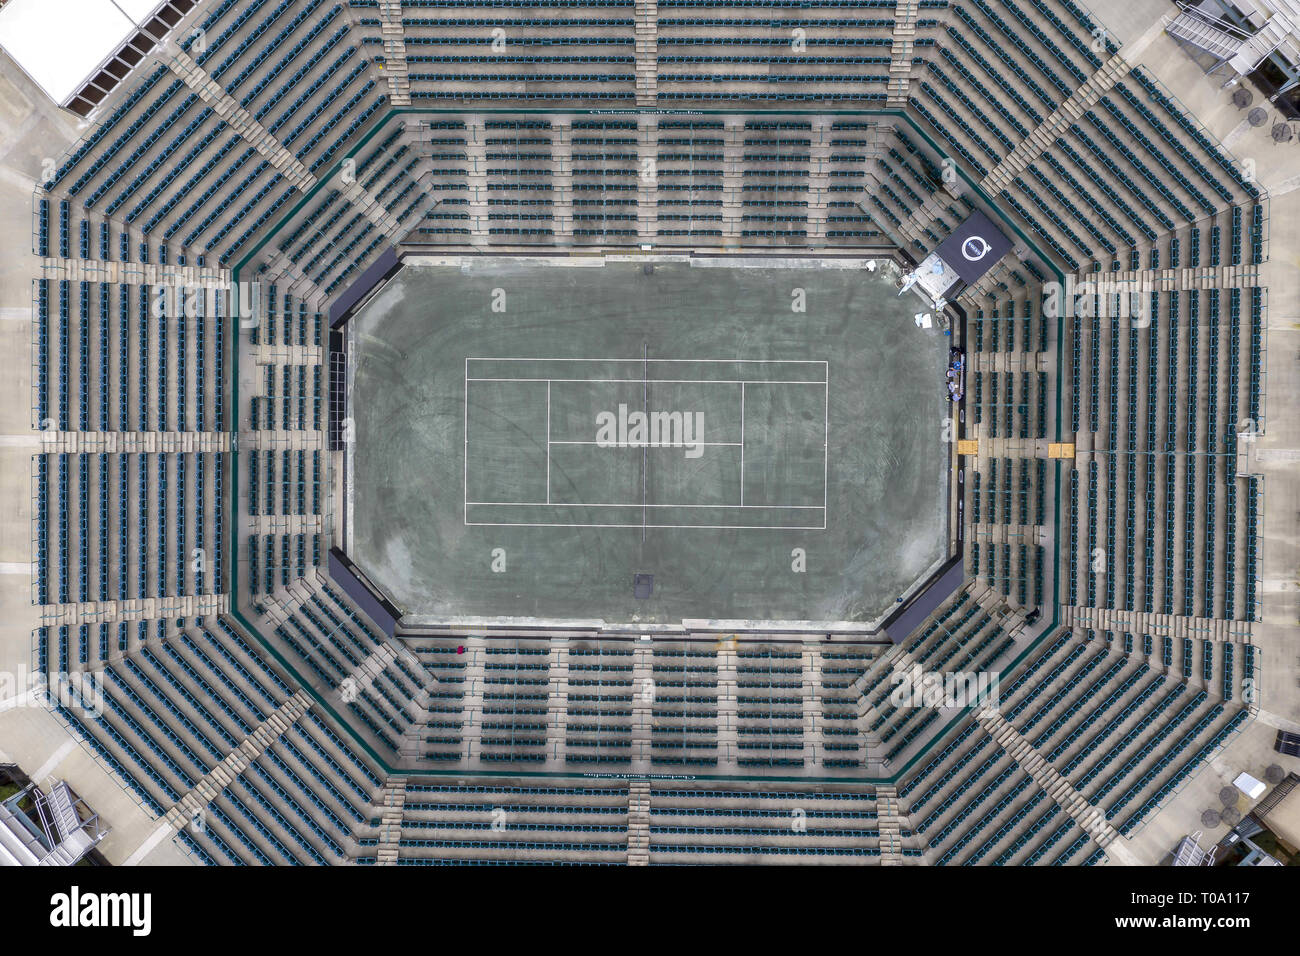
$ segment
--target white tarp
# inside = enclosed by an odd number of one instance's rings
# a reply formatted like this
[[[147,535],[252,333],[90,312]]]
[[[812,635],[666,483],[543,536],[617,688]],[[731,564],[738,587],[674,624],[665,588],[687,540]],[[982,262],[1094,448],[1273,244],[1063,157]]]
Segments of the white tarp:
[[[1247,773],[1243,772],[1234,781],[1234,786],[1252,800],[1257,799],[1263,794],[1266,789],[1266,785],[1262,782]]]
[[[163,4],[157,0],[10,0],[0,11],[0,46],[50,98],[64,106]]]

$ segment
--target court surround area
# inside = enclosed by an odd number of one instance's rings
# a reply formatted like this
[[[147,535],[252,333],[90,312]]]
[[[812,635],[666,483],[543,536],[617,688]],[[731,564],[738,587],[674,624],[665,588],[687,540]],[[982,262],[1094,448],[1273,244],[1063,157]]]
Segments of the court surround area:
[[[356,442],[349,459],[347,547],[355,562],[404,609],[406,626],[457,622],[580,623],[619,629],[708,621],[870,630],[947,557],[949,447],[945,441],[947,336],[914,323],[915,299],[897,297],[889,262],[870,272],[863,262],[716,260],[649,261],[472,259],[443,262],[414,259],[349,322],[349,405]]]

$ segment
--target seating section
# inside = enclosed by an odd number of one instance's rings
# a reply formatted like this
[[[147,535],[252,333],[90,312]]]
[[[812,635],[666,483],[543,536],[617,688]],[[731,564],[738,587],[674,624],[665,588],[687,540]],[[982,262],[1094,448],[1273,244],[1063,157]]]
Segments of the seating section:
[[[1258,612],[1258,479],[1236,475],[1238,435],[1257,414],[1262,291],[1255,287],[1157,292],[1139,304],[1144,317],[1139,324],[1092,307],[1068,322],[1067,335],[1073,362],[1069,431],[1090,433],[1095,453],[1087,463],[1070,471],[1067,505],[1078,539],[1064,565],[1069,605],[1228,620],[1253,620]]]
[[[624,784],[598,784],[562,787],[432,783],[407,785],[398,854],[398,865],[546,865],[550,864],[623,865],[627,857],[628,790]],[[376,838],[359,839],[362,854],[379,843]]]
[[[797,787],[776,789],[712,789],[697,785],[677,787],[668,784],[652,787],[649,797],[649,862],[653,864],[762,864],[860,864],[880,861],[879,835],[875,794],[868,788],[828,791]]]
[[[608,772],[638,768],[652,772],[830,773],[847,778],[867,764],[867,737],[858,723],[855,683],[878,659],[885,646],[879,642],[843,642],[830,649],[794,642],[753,642],[732,648],[699,641],[658,641],[643,648],[616,641],[580,641],[557,636],[553,638],[417,638],[406,642],[427,675],[417,695],[420,725],[407,725],[405,754],[440,770],[528,768],[547,771]],[[286,635],[321,680],[337,682],[344,667],[331,668],[327,658],[338,658],[313,629],[291,623]],[[826,690],[818,709],[807,707],[805,688],[814,682]]]
[[[1063,630],[1047,637],[1010,679],[1001,681],[998,710],[1002,717],[1124,837],[1134,832],[1220,750],[1250,717],[1240,702],[1240,676],[1233,673],[1234,644],[1203,641],[1176,648],[1147,636]],[[926,861],[940,864],[1021,865],[1080,863],[1079,853],[1094,840],[1022,770],[975,720],[967,717],[942,736],[898,791],[907,816],[926,843]],[[1255,647],[1247,643],[1239,652],[1255,662]]]
[[[108,451],[41,454],[35,465],[34,535],[39,556],[34,599],[39,604],[71,604],[218,594],[226,589],[224,473],[230,458],[210,436],[226,427],[227,292],[191,290],[179,297],[171,287],[39,279],[35,312],[38,361],[47,363],[36,378],[35,414],[42,431],[87,433],[93,443],[108,432],[177,432],[176,451]]]
[[[160,67],[122,94],[121,100],[56,170],[50,189],[65,196],[90,233],[103,226],[122,233],[122,262],[174,261],[178,265],[234,265],[252,245],[252,240],[301,195],[269,157],[222,118],[226,108],[217,109],[166,67]],[[387,98],[346,25],[344,6],[320,1],[258,0],[244,4],[217,3],[198,24],[206,37],[203,52],[193,49],[193,36],[181,43],[202,70],[310,174],[327,172],[385,108]],[[105,250],[100,258],[118,258],[118,250]]]
[[[194,787],[288,701],[293,691],[284,675],[229,620],[218,618],[182,626],[163,621],[121,627],[119,635],[107,634],[103,668],[102,709],[97,713],[63,694],[55,704],[57,714],[151,815],[160,815]],[[352,831],[366,822],[381,779],[366,760],[317,713],[309,711],[291,723],[272,745],[248,766],[177,835],[182,846],[201,862],[228,864],[334,864],[356,857]],[[65,628],[42,628],[37,634],[39,659],[53,680],[68,671],[67,656],[75,653],[75,637]]]

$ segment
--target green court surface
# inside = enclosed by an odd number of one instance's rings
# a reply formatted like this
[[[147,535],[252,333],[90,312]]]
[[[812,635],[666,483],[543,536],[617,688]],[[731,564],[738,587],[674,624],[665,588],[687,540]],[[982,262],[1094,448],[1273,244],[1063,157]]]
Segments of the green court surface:
[[[947,337],[912,322],[919,299],[898,296],[885,270],[768,263],[607,262],[567,264],[487,258],[456,266],[409,263],[349,324],[350,382],[348,414],[354,419],[348,538],[351,556],[407,613],[407,624],[459,621],[603,621],[615,627],[696,620],[875,623],[946,556],[949,449],[945,439]],[[633,596],[634,574],[654,575],[650,597]]]

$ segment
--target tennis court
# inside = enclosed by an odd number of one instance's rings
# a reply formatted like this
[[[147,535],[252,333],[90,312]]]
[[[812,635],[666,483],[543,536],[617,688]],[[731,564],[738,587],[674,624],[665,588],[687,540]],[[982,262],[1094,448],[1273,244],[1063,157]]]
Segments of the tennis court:
[[[474,258],[411,263],[349,322],[349,415],[354,419],[355,451],[349,458],[344,542],[352,558],[418,624],[575,623],[636,628],[689,620],[875,623],[946,556],[949,446],[945,441],[947,337],[913,323],[914,307],[885,275],[852,263],[742,260],[637,262]]]

